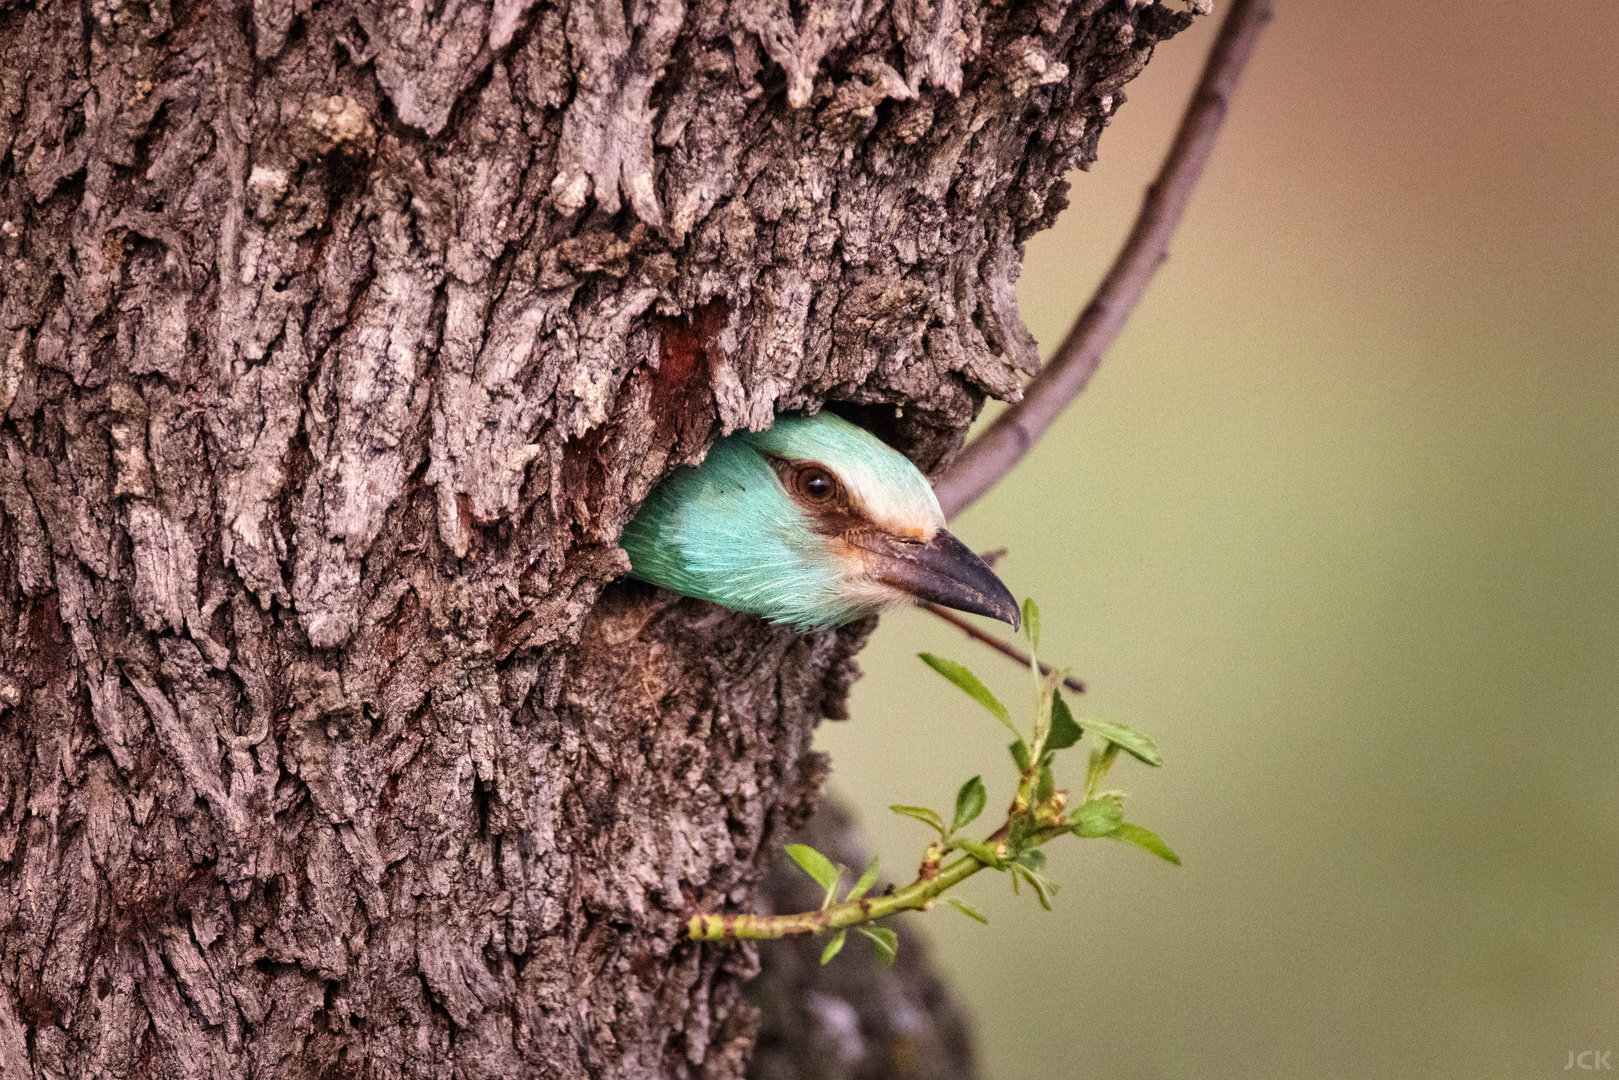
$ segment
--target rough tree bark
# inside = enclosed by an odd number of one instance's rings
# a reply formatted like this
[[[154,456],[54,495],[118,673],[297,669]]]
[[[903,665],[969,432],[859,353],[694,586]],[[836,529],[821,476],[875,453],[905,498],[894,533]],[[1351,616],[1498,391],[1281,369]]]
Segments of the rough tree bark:
[[[932,469],[951,455],[984,394],[1013,396],[1037,357],[1012,299],[1022,240],[1062,208],[1067,170],[1090,159],[1122,86],[1190,15],[1122,0],[803,0],[504,0],[426,4],[76,0],[0,5],[0,1054],[3,1076],[740,1076],[759,1020],[739,995],[755,954],[681,941],[682,912],[750,900],[783,832],[806,818],[827,767],[808,745],[819,719],[839,715],[867,625],[808,635],[629,584],[616,537],[648,487],[725,431],[836,401]]]

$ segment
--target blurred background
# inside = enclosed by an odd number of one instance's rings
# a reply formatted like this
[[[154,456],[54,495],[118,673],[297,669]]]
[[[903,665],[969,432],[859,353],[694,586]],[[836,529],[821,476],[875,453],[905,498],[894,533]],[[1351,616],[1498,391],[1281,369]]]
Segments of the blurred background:
[[[1564,1075],[1571,1050],[1619,1051],[1619,0],[1281,1],[1166,266],[1086,393],[1008,481],[956,524],[973,547],[1011,549],[998,569],[1017,595],[1034,594],[1044,609],[1045,652],[1090,682],[1076,710],[1122,719],[1156,735],[1166,753],[1162,771],[1124,760],[1113,772],[1131,818],[1160,831],[1185,860],[1178,870],[1119,843],[1055,844],[1050,871],[1065,887],[1050,915],[985,873],[962,890],[992,921],[985,928],[943,908],[920,920],[953,987],[975,1013],[978,1050],[987,1078],[1526,1077]],[[961,781],[983,771],[995,807],[1011,794],[1002,729],[914,657],[924,648],[967,662],[1010,702],[1026,702],[1026,678],[1013,665],[922,612],[886,616],[863,660],[850,722],[821,726],[839,793],[892,873],[908,875],[926,838],[922,827],[886,812],[890,802],[948,805]],[[1029,243],[1020,294],[1025,321],[1047,349],[1059,340],[1116,250],[1169,140],[1224,8],[1163,48],[1136,83],[1057,227]]]

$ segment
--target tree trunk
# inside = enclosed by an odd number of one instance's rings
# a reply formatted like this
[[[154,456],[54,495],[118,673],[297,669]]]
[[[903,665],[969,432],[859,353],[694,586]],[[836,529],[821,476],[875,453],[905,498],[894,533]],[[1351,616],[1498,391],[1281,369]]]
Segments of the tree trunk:
[[[648,488],[723,432],[835,401],[932,469],[948,458],[985,393],[1011,397],[1037,357],[1013,303],[1021,241],[1064,205],[1064,173],[1089,160],[1122,86],[1190,15],[1097,0],[978,5],[974,0],[575,0],[424,3],[96,1],[0,5],[0,1074],[11,1076],[739,1077],[759,1023],[739,994],[756,954],[682,940],[683,913],[749,901],[786,830],[807,818],[827,765],[808,745],[818,719],[839,715],[868,624],[807,635],[616,579],[628,564],[615,539]]]

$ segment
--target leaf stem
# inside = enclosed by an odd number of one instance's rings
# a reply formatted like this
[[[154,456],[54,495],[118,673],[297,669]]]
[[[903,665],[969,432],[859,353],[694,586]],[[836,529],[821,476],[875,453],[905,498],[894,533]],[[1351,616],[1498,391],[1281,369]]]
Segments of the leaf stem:
[[[688,923],[688,937],[694,940],[715,941],[730,939],[756,940],[833,931],[868,923],[905,910],[927,910],[939,895],[985,869],[987,864],[972,855],[964,855],[942,866],[934,878],[918,878],[905,887],[885,896],[865,897],[832,905],[819,911],[770,916],[747,914],[693,914]],[[1068,831],[1067,827],[1052,826],[1035,834],[1029,847],[1034,847]],[[987,842],[992,845],[1007,831],[1004,825]]]
[[[867,923],[904,910],[925,910],[939,894],[985,868],[985,864],[969,854],[941,867],[937,876],[930,879],[919,878],[906,887],[886,896],[866,897],[833,905],[820,911],[775,916],[696,914],[688,921],[688,936],[694,940],[753,939],[770,939],[802,934],[817,934]]]

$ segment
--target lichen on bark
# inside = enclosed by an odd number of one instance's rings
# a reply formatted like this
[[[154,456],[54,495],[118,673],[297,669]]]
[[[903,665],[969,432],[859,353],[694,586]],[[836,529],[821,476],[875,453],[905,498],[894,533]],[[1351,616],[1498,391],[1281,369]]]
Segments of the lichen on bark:
[[[1125,2],[570,0],[395,6],[304,0],[204,3],[0,3],[0,1012],[0,1072],[28,1075],[737,1076],[756,1026],[738,992],[753,955],[680,941],[683,912],[749,898],[783,833],[806,817],[827,765],[808,748],[815,723],[838,714],[867,625],[806,635],[615,580],[627,568],[617,535],[651,485],[727,431],[833,401],[879,428],[928,469],[947,461],[984,394],[1013,397],[1037,358],[1012,297],[1022,238],[1052,221],[1127,82],[1189,15]]]

